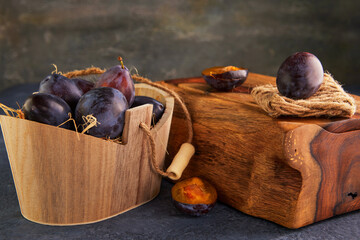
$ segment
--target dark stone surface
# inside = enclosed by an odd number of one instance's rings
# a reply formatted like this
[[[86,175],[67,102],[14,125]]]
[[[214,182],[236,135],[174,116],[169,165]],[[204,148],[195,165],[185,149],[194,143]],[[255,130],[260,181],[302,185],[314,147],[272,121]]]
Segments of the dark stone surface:
[[[3,138],[1,134],[0,141],[0,239],[17,239],[21,240],[34,239],[40,240],[81,239],[97,240],[108,239],[207,239],[325,239],[360,239],[360,212],[356,211],[339,216],[296,230],[287,229],[271,222],[244,214],[219,202],[212,211],[207,215],[199,218],[186,216],[177,211],[173,206],[171,200],[171,190],[172,184],[163,179],[160,195],[151,202],[113,218],[97,223],[79,226],[56,227],[37,224],[24,219],[21,215]],[[37,90],[38,84],[24,84],[0,92],[0,102],[10,106],[16,107],[16,100],[21,106],[29,94]],[[347,89],[354,93],[360,93],[360,85]]]
[[[53,70],[52,63],[56,63],[61,71],[67,71],[88,67],[92,65],[109,68],[117,63],[116,59],[118,55],[124,56],[126,66],[138,68],[140,74],[155,80],[160,80],[200,75],[201,71],[208,67],[219,65],[233,65],[250,68],[250,71],[274,76],[283,60],[296,51],[308,51],[313,53],[322,61],[324,68],[332,73],[336,79],[347,84],[355,84],[358,79],[358,72],[360,49],[360,13],[360,1],[354,0],[343,1],[333,0],[304,1],[292,0],[278,0],[274,1],[256,0],[225,0],[186,0],[172,1],[160,0],[144,1],[80,0],[47,1],[41,0],[24,1],[20,0],[9,1],[1,0],[0,8],[0,89],[19,83],[38,82]]]

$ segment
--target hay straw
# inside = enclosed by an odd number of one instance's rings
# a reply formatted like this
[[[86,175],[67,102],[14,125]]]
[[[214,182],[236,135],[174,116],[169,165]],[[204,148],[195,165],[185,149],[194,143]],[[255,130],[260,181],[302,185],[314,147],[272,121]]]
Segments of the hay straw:
[[[20,110],[22,109],[14,109],[5,105],[1,103],[0,104],[0,108],[4,111],[7,116],[16,117],[21,119],[25,119],[24,113]]]
[[[81,133],[85,133],[86,132],[93,127],[94,127],[101,123],[97,121],[96,117],[94,117],[91,113],[90,115],[84,116],[82,118],[84,122],[84,124],[82,124],[83,129]]]

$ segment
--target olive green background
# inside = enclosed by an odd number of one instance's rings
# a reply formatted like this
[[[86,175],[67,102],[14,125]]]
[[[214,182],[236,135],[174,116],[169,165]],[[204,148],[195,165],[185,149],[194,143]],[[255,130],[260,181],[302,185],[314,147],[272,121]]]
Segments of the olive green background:
[[[109,0],[81,1],[0,0],[0,89],[24,82],[39,82],[54,69],[51,64],[56,64],[61,72],[88,67],[92,65],[107,68],[117,64],[117,56],[122,55],[128,68],[136,68],[139,73],[156,81],[165,79],[198,76],[204,68],[217,65],[232,65],[249,68],[253,72],[276,76],[277,69],[286,57],[297,51],[308,51],[314,53],[321,61],[325,69],[332,73],[345,87],[358,83],[360,24],[360,1],[355,0],[343,1],[328,0],[308,1],[277,0],[273,1],[255,0],[237,1],[189,0],[169,1],[163,0],[141,1],[113,1]]]

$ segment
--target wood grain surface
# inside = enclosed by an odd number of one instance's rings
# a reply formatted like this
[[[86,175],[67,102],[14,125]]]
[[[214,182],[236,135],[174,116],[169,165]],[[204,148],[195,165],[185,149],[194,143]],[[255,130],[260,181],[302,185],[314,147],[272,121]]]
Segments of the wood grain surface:
[[[228,92],[219,92],[210,88],[201,77],[164,81],[162,84],[176,91],[185,100],[193,119],[194,135],[193,143],[196,149],[196,153],[184,173],[183,178],[198,176],[205,178],[214,184],[219,194],[219,200],[253,216],[264,218],[290,228],[298,228],[332,216],[360,208],[357,199],[343,194],[360,193],[360,186],[355,176],[358,172],[358,160],[355,140],[360,136],[359,111],[351,119],[337,118],[271,118],[257,105],[249,93],[254,86],[271,83],[275,85],[275,78],[250,72],[245,84]],[[185,124],[181,109],[175,104],[173,121],[170,133],[169,144],[170,159],[184,140]],[[354,96],[359,107],[360,100],[359,96]],[[331,147],[331,151],[325,150]],[[337,193],[333,192],[337,188]]]
[[[125,127],[123,137],[124,143],[120,144],[68,130],[31,121],[5,116],[0,116],[0,120],[21,210],[24,217],[34,222],[51,225],[70,225],[90,223],[106,219],[150,201],[160,192],[161,177],[152,169],[147,138],[139,127],[140,121],[150,125],[152,114],[152,105],[149,104],[130,109],[126,113]],[[151,131],[156,142],[157,158],[157,164],[162,167],[164,160],[172,116],[174,100],[167,93],[144,84],[138,84],[136,88],[136,94],[152,97],[165,104],[166,108],[164,114],[157,124]]]

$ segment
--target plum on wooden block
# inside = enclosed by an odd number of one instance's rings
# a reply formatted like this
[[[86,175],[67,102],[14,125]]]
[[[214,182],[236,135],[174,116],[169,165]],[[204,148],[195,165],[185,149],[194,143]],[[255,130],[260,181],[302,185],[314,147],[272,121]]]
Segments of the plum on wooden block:
[[[129,106],[131,106],[134,100],[135,96],[135,89],[133,80],[131,77],[130,71],[124,65],[121,57],[119,57],[120,65],[117,65],[112,67],[102,74],[101,75],[95,86],[96,87],[110,87],[114,88],[118,90],[124,94],[128,102]]]
[[[174,205],[178,209],[182,212],[188,214],[192,216],[201,216],[207,214],[215,206],[217,199],[217,191],[210,183],[203,179],[198,177],[191,177],[193,178],[186,179],[176,183],[172,188],[171,192]]]
[[[152,104],[153,106],[153,112],[152,110],[153,116],[151,124],[154,126],[159,120],[162,116],[164,112],[165,109],[163,104],[156,100],[150,97],[144,96],[135,96],[135,98],[131,108],[146,104]]]
[[[324,73],[322,65],[319,59],[314,55],[308,52],[297,52],[287,58],[282,64],[279,69],[277,73],[276,84],[279,91],[283,96],[294,99],[305,99],[311,96],[316,93],[323,81]]]
[[[82,127],[85,123],[84,117],[91,115],[96,118],[98,124],[89,129],[86,133],[96,137],[115,138],[120,136],[122,132],[124,126],[125,118],[125,113],[128,108],[128,103],[124,95],[118,90],[113,88],[105,87],[95,88],[89,91],[82,96],[79,101],[76,108],[75,113],[75,120],[78,126]]]
[[[39,91],[41,93],[46,93],[55,95],[61,98],[67,102],[73,111],[74,111],[77,104],[81,96],[87,91],[95,85],[88,81],[80,79],[70,79],[60,74],[55,73],[48,76],[40,82]]]
[[[71,121],[61,125],[62,123],[66,122],[69,118],[69,113],[71,113],[71,109],[65,101],[59,97],[51,94],[43,93],[35,93],[28,97],[25,102],[22,108],[22,112],[23,112],[26,119],[46,124],[56,126],[62,125],[60,126],[62,128],[71,129],[72,127]]]
[[[236,67],[234,66],[218,66],[214,67],[208,68],[202,71],[202,75],[206,82],[212,87],[218,90],[223,91],[231,90],[233,88],[240,85],[245,82],[246,79],[248,74],[248,69]]]

